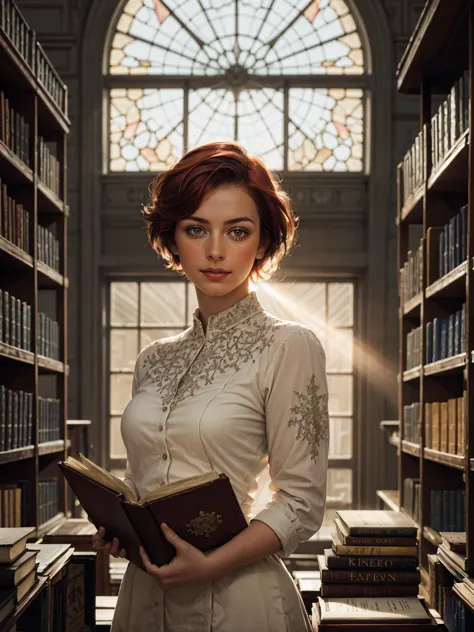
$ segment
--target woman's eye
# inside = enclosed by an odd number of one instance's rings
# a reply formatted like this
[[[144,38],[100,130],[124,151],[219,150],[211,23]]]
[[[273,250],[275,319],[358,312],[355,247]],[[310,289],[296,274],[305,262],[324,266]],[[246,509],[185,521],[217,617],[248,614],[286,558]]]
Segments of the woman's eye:
[[[248,232],[244,229],[240,228],[236,228],[231,231],[236,238],[239,239],[244,239],[248,234]]]
[[[194,236],[200,236],[202,233],[202,228],[198,226],[191,226],[186,229],[186,231],[189,235]]]

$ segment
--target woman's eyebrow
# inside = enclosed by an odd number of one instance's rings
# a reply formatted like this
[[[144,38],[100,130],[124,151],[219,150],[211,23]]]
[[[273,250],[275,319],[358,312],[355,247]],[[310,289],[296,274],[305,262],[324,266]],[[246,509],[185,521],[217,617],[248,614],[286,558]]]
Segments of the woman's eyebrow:
[[[246,222],[256,223],[252,219],[246,216],[242,216],[225,221],[223,225],[228,225],[236,223]],[[208,225],[212,222],[203,218],[200,218],[196,216],[190,216],[184,219],[195,221],[207,225]]]

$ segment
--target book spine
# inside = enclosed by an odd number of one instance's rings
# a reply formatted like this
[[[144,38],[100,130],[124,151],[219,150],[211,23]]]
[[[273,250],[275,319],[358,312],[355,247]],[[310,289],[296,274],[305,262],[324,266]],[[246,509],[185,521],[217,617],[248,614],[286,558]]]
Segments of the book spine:
[[[393,527],[387,528],[379,527],[381,528],[373,527],[368,528],[362,527],[348,527],[349,535],[354,536],[394,537],[416,537],[416,528],[408,527]]]
[[[378,547],[374,546],[368,547],[355,547],[336,544],[332,546],[334,551],[337,555],[362,556],[376,556],[380,557],[385,556],[396,556],[407,557],[413,555],[413,556],[417,555],[417,547]]]
[[[381,572],[354,570],[321,570],[321,578],[323,583],[346,583],[350,584],[354,583],[373,584],[396,584],[400,585],[415,584],[419,584],[421,579],[419,571],[379,571]]]
[[[152,513],[146,505],[142,506],[122,501],[121,503],[130,522],[139,540],[143,545],[151,561],[158,566],[168,563],[175,555],[175,549],[165,538],[159,525],[157,525]]]
[[[321,594],[325,597],[391,597],[414,596],[418,596],[418,585],[412,585],[362,584],[323,584],[321,587]]]
[[[329,555],[326,559],[326,563],[329,569],[356,569],[361,568],[365,569],[394,570],[416,570],[417,566],[417,559],[413,557],[402,558],[382,557],[372,557],[350,556],[338,557]]]

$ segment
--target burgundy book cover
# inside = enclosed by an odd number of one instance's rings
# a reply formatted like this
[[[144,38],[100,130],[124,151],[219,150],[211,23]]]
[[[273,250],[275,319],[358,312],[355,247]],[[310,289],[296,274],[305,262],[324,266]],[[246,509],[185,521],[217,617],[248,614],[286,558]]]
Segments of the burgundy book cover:
[[[181,537],[204,552],[220,546],[231,539],[246,527],[247,523],[228,478],[224,473],[216,480],[199,487],[179,493],[141,505],[128,502],[118,493],[59,463],[61,469],[85,511],[97,528],[102,525],[106,530],[106,539],[119,538],[121,548],[127,549],[127,559],[144,569],[138,550],[140,543],[144,546],[152,562],[159,566],[170,562],[175,555],[175,549],[164,537],[160,524],[164,521]]]
[[[140,542],[123,506],[120,495],[59,462],[58,465],[81,504],[85,512],[97,528],[103,526],[106,531],[106,540],[111,541],[115,536],[119,539],[121,548],[125,548],[127,552],[127,559],[144,570],[144,566],[139,553]]]

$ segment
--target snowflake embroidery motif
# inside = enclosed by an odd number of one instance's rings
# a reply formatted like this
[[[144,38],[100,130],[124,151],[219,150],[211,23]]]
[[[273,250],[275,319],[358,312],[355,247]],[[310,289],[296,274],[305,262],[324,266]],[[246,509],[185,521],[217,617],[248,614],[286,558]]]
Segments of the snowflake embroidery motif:
[[[318,448],[322,442],[329,439],[328,394],[318,394],[320,386],[316,384],[316,377],[314,373],[311,377],[305,393],[294,392],[300,402],[289,410],[294,417],[288,423],[288,427],[297,426],[297,439],[303,438],[309,444],[311,459],[315,461],[319,453]]]

